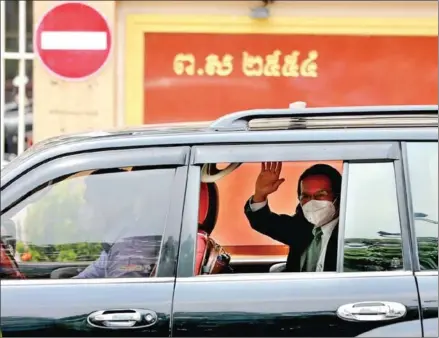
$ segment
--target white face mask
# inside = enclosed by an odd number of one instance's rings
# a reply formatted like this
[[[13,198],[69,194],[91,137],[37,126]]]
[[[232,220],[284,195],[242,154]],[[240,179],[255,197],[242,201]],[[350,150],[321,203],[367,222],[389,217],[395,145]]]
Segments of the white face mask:
[[[302,208],[305,217],[309,222],[317,227],[323,226],[331,221],[334,217],[336,213],[336,209],[333,202],[320,200],[312,200],[303,205]]]

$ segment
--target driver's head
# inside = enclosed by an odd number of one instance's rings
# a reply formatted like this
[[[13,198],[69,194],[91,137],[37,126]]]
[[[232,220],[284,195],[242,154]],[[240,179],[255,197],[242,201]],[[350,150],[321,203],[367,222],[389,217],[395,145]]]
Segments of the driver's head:
[[[309,168],[303,172],[299,179],[297,192],[304,216],[308,221],[316,226],[321,226],[326,224],[338,217],[342,175],[334,168],[325,164],[317,164]]]

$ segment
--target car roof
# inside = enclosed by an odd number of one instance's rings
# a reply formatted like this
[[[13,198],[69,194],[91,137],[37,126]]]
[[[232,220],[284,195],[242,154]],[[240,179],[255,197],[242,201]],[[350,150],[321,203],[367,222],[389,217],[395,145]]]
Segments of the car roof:
[[[5,183],[4,178],[24,163],[28,162],[20,171],[44,161],[70,153],[76,153],[84,151],[149,146],[235,143],[239,142],[250,143],[289,141],[293,140],[304,142],[309,141],[309,132],[306,124],[316,123],[316,118],[320,120],[318,126],[313,128],[313,140],[338,140],[342,136],[345,140],[390,139],[415,139],[429,133],[429,138],[437,138],[437,125],[438,105],[408,106],[375,106],[304,108],[300,103],[297,107],[291,106],[287,109],[262,109],[242,111],[226,115],[215,121],[204,121],[154,124],[72,134],[53,137],[35,144],[8,164],[2,172],[1,186]],[[345,126],[346,118],[367,123],[350,129]],[[262,121],[263,128],[253,133],[250,126],[251,120]],[[401,118],[398,124],[394,124],[395,118]],[[342,135],[336,130],[343,129]],[[295,129],[295,133],[291,133],[291,129]]]

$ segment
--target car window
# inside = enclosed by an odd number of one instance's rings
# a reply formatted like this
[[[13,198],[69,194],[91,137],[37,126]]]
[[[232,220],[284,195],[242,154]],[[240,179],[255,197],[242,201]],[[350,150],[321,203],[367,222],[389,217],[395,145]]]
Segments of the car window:
[[[348,163],[347,175],[343,175],[343,161],[296,162],[286,162],[244,163],[227,174],[228,164],[205,165],[201,171],[201,185],[198,203],[198,228],[194,275],[234,273],[287,272],[314,272],[337,271],[338,241],[344,241],[344,272],[381,271],[401,270],[403,266],[403,253],[394,166],[393,162],[359,163]],[[342,179],[348,179],[346,195],[341,195]],[[339,215],[339,202],[346,203],[344,214]],[[215,250],[211,250],[207,239],[215,241]],[[339,228],[339,219],[344,219],[344,228]],[[265,180],[267,185],[261,184]]]
[[[198,227],[194,275],[232,273],[289,272],[336,271],[338,220],[335,204],[338,204],[341,187],[343,160],[334,161],[305,161],[261,162],[244,163],[237,167],[235,163],[230,164],[219,163],[203,167],[201,173],[201,186],[198,204]],[[313,199],[319,209],[322,203],[328,208],[329,213],[322,221],[331,225],[325,228],[325,235],[321,237],[324,244],[320,243],[310,254],[307,248],[311,240],[313,226],[308,220],[317,206],[308,200]],[[258,182],[264,181],[269,186],[280,185],[267,194],[264,202],[255,201]],[[305,172],[307,176],[306,182],[317,175],[317,186],[299,189],[299,183]],[[301,206],[308,203],[311,207],[304,212]],[[322,172],[328,175],[322,180]],[[312,198],[304,195],[311,192]],[[226,168],[234,168],[233,173]],[[282,264],[279,270],[276,263]]]
[[[152,276],[160,251],[162,237],[166,222],[175,169],[166,169],[124,168],[81,172],[56,180],[39,191],[31,192],[11,209],[2,215],[2,240],[10,247],[14,247],[14,256],[22,273],[28,278],[57,278],[148,277]]]
[[[410,184],[413,214],[416,238],[417,238],[419,261],[421,270],[433,270],[437,271],[438,267],[438,142],[426,143],[407,143],[408,168],[408,172]]]
[[[401,231],[397,200],[395,176],[393,163],[350,163],[347,186],[344,247],[344,272],[361,271],[379,271],[398,270],[403,268]]]

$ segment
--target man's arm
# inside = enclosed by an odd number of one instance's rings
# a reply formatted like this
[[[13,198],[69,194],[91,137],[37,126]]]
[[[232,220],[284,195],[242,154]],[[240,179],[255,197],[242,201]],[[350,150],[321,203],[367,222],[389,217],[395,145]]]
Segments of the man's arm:
[[[252,228],[261,233],[285,244],[291,246],[295,246],[296,241],[300,240],[302,229],[302,223],[297,216],[291,216],[283,214],[279,215],[271,211],[267,201],[256,203],[252,203],[252,198],[250,198],[245,205],[245,214]]]
[[[96,260],[80,273],[72,278],[84,279],[85,278],[104,278],[105,276],[105,268],[107,263],[107,259],[108,257],[106,252],[102,251],[98,259]]]
[[[244,212],[252,228],[257,231],[274,239],[292,247],[299,247],[306,233],[309,228],[302,218],[296,215],[292,216],[286,215],[279,215],[271,211],[268,205],[267,198],[269,195],[278,190],[279,186],[286,180],[280,177],[282,166],[282,162],[267,162],[261,164],[261,170],[255,183],[255,193],[246,204]]]

